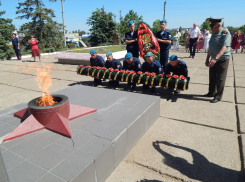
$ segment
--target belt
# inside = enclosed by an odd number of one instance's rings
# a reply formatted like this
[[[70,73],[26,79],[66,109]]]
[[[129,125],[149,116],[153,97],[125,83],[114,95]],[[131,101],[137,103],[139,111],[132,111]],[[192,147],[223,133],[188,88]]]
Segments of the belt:
[[[199,38],[197,37],[195,38],[191,38],[189,39],[194,39]]]

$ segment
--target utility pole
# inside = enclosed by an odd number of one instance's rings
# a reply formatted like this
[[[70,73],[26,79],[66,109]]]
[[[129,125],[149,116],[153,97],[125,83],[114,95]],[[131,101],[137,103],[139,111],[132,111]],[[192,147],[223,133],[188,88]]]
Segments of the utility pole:
[[[116,22],[116,18],[117,14],[113,13],[112,15],[114,18],[115,24]]]
[[[119,9],[120,15],[120,24],[121,22],[121,9]]]
[[[164,3],[164,14],[163,19],[165,19],[165,14],[166,4],[166,0]]]
[[[66,43],[65,30],[65,26],[64,15],[64,11],[63,0],[61,0],[62,8],[62,12],[63,26],[63,30],[64,40],[64,44],[66,48]]]

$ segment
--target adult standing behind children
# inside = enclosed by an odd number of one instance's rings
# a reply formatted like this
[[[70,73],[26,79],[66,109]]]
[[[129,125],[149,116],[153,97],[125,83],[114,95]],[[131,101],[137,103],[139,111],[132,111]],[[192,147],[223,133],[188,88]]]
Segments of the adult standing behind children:
[[[19,39],[16,37],[16,33],[12,33],[13,39],[12,37],[12,41],[13,49],[14,49],[18,60],[21,60],[21,56],[20,47]]]
[[[198,28],[196,23],[193,24],[193,28],[191,28],[189,32],[190,38],[189,46],[190,52],[190,59],[191,57],[193,58],[195,57],[196,45],[199,40],[200,29]]]
[[[34,35],[31,35],[30,38],[32,40],[29,40],[29,44],[31,45],[32,53],[32,58],[33,56],[35,63],[36,61],[36,57],[38,56],[39,57],[39,61],[41,61],[40,58],[41,57],[39,49],[37,43],[38,45],[39,41],[35,39]]]

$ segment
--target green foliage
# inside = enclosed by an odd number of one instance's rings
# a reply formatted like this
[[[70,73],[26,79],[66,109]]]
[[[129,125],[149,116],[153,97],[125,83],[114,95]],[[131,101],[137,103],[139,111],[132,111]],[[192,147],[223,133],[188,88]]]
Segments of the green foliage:
[[[15,27],[12,23],[12,19],[9,19],[1,18],[2,15],[5,14],[5,11],[0,11],[0,59],[7,58],[11,57],[14,53],[13,49],[6,44],[9,44],[11,42],[12,38],[12,33],[15,29]],[[1,5],[1,0],[0,2],[0,7]]]
[[[79,36],[81,36],[85,34],[86,34],[86,32],[82,30],[81,32],[78,28],[78,30],[72,31],[72,33],[79,33]]]
[[[129,32],[128,23],[131,20],[133,20],[135,25],[137,25],[139,21],[143,21],[143,17],[138,15],[137,13],[132,10],[130,10],[129,13],[126,14],[125,17],[120,19],[120,24],[118,24],[119,34],[120,32],[120,37],[124,37],[125,33],[128,32]]]
[[[157,20],[153,22],[153,26],[152,30],[155,35],[156,35],[157,32],[161,31],[160,24],[160,19],[157,19]]]
[[[234,32],[234,30],[237,30],[235,28],[231,26],[230,26],[225,27],[229,30],[230,34],[233,34]]]
[[[245,25],[242,26],[238,28],[240,29],[237,29],[241,31],[241,34],[243,34],[245,30]]]
[[[201,25],[200,29],[203,31],[205,29],[211,31],[211,28],[209,26],[209,21],[207,20],[205,20]]]
[[[75,48],[75,44],[67,44],[67,47],[70,48]]]
[[[21,26],[20,31],[20,32],[24,33],[26,37],[25,38],[22,42],[27,46],[26,48],[27,50],[31,48],[28,42],[30,40],[29,37],[31,35],[35,35],[35,37],[39,42],[39,47],[40,51],[46,51],[53,50],[53,47],[55,50],[59,50],[63,48],[64,48],[63,40],[62,25],[51,19],[55,17],[56,17],[52,9],[46,9],[42,1],[43,0],[26,0],[22,3],[18,3],[19,5],[17,8],[16,14],[20,14],[21,15],[16,18],[19,19],[31,19],[31,22],[26,23]]]
[[[97,10],[92,12],[92,16],[87,19],[87,24],[92,27],[91,28],[90,30],[91,34],[89,38],[89,41],[93,47],[94,46],[105,44],[112,43],[112,36],[115,30],[116,25],[114,21],[113,22],[112,14],[111,12],[107,13],[102,9],[100,11],[97,7]]]

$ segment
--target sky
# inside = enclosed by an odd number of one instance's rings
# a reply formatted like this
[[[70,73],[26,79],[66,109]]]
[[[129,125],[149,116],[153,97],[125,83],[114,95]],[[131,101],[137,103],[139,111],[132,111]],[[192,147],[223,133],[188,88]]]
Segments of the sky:
[[[166,0],[166,6],[165,19],[168,21],[167,29],[177,28],[181,27],[186,28],[192,27],[193,23],[197,23],[197,25],[201,25],[205,20],[205,19],[210,17],[217,18],[224,18],[223,22],[225,26],[239,27],[245,24],[244,18],[245,12],[245,0],[227,1],[229,0],[206,0],[202,1],[192,0]],[[90,27],[86,24],[87,20],[91,15],[92,11],[96,11],[96,8],[101,8],[104,6],[106,12],[111,12],[117,14],[116,21],[119,22],[120,13],[119,11],[121,8],[121,16],[124,17],[131,9],[138,14],[143,16],[143,20],[151,26],[156,19],[163,19],[164,7],[164,0],[147,1],[145,0],[125,0],[121,1],[109,0],[64,0],[64,7],[65,25],[68,32],[79,29],[89,33]],[[5,18],[9,18],[13,19],[13,23],[18,30],[21,25],[31,20],[17,19],[16,8],[19,2],[24,2],[24,0],[0,0],[2,4],[0,7],[0,11],[5,9],[6,13],[1,17]],[[62,23],[62,10],[61,1],[57,0],[57,2],[49,2],[49,0],[42,0],[46,8],[53,9],[56,16],[55,20],[60,23]]]

